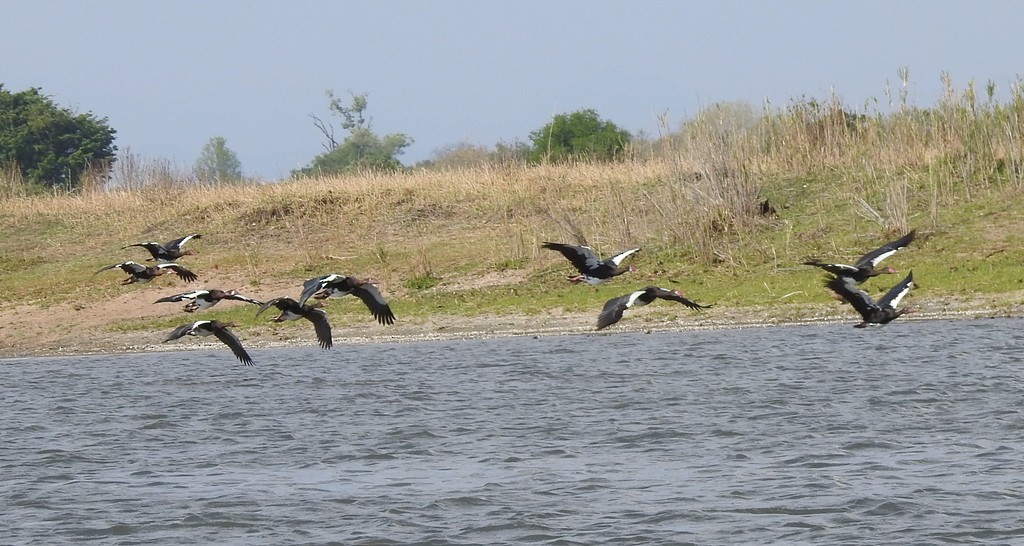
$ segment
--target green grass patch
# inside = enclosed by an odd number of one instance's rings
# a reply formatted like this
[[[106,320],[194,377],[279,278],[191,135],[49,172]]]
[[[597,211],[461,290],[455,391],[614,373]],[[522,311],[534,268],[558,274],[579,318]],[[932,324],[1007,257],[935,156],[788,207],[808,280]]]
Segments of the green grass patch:
[[[421,291],[424,290],[428,290],[435,287],[441,283],[441,279],[430,274],[426,275],[410,278],[403,283],[403,286],[408,289]]]

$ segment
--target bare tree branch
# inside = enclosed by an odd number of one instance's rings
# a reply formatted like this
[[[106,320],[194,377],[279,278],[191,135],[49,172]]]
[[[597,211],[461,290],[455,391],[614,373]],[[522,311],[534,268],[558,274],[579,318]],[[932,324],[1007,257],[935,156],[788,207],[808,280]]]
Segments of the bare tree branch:
[[[332,126],[323,122],[320,118],[313,114],[308,115],[314,120],[314,124],[317,129],[320,130],[327,140],[327,143],[323,144],[324,148],[328,151],[332,151],[339,145],[334,136],[334,130]]]

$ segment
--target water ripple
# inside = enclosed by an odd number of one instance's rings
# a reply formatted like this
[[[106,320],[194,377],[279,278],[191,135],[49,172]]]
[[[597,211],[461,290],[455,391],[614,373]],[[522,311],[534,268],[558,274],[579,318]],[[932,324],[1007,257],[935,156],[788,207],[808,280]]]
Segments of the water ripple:
[[[241,367],[222,351],[1,360],[4,371],[0,498],[3,502],[0,543],[217,544],[523,544],[1012,543],[1023,542],[1024,369],[1020,352],[1024,320],[959,321],[910,321],[867,332],[840,325],[351,346],[329,352],[311,348],[253,350],[257,368]],[[863,348],[882,346],[889,352],[865,360]]]

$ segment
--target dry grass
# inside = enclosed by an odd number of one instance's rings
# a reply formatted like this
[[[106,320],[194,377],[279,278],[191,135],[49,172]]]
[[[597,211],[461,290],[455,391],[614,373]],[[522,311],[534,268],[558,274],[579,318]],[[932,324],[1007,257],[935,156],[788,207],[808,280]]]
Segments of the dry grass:
[[[572,236],[555,218],[568,218],[581,230],[592,235],[592,244],[609,249],[652,239],[654,226],[643,202],[627,192],[665,177],[666,164],[647,163],[523,168],[515,171],[480,169],[439,172],[420,171],[388,176],[371,174],[223,187],[188,184],[157,184],[103,191],[84,191],[72,194],[16,196],[0,200],[1,221],[8,232],[33,233],[35,240],[21,251],[43,251],[52,257],[72,249],[101,263],[132,256],[119,247],[141,239],[166,240],[186,231],[204,232],[209,251],[233,260],[244,256],[244,269],[251,281],[324,266],[340,257],[377,271],[376,276],[400,281],[454,269],[498,267],[537,258],[536,244],[542,239],[561,239]],[[19,254],[17,242],[9,239],[5,249]],[[657,188],[647,194],[657,196]]]
[[[418,171],[387,176],[370,173],[350,176],[307,179],[271,184],[252,184],[223,187],[196,184],[148,185],[138,188],[80,192],[71,194],[10,197],[0,201],[3,213],[14,226],[49,216],[77,229],[108,233],[114,239],[131,238],[166,229],[175,232],[189,229],[189,223],[272,236],[276,230],[290,230],[289,236],[304,244],[319,245],[325,235],[329,244],[342,246],[398,236],[416,238],[416,227],[440,218],[475,223],[511,225],[524,220],[545,222],[544,217],[572,214],[574,222],[593,232],[616,232],[615,239],[629,238],[630,223],[625,218],[639,206],[625,200],[624,189],[666,177],[667,165],[650,162],[632,164],[523,167],[515,172],[480,169],[438,172]],[[620,213],[608,210],[597,211],[604,202],[627,208]],[[557,231],[555,225],[537,231]]]

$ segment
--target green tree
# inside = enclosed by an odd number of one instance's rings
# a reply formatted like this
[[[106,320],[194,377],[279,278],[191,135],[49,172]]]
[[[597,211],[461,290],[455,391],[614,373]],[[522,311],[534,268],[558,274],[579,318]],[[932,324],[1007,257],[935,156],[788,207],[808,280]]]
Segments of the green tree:
[[[367,94],[363,93],[358,95],[350,93],[352,99],[349,106],[344,105],[339,98],[335,96],[333,90],[328,90],[326,93],[329,99],[329,109],[344,119],[342,123],[342,128],[349,130],[363,128],[369,128],[369,125],[363,114],[368,105]]]
[[[556,115],[551,122],[539,130],[530,133],[531,148],[528,160],[534,162],[559,162],[577,160],[611,161],[620,158],[631,138],[630,133],[609,121],[602,120],[594,109],[584,109],[568,114]]]
[[[218,136],[210,139],[203,147],[199,157],[196,162],[193,170],[198,179],[205,181],[226,182],[236,182],[242,180],[242,173],[241,164],[234,151],[226,146],[226,139]]]
[[[105,175],[109,170],[117,148],[113,145],[115,130],[107,126],[107,118],[98,118],[90,113],[78,114],[57,105],[37,87],[14,93],[8,92],[0,83],[0,164],[17,167],[26,181],[44,186],[77,188],[84,172],[101,170]]]
[[[352,131],[344,141],[331,151],[318,155],[312,162],[311,166],[304,170],[305,173],[330,174],[361,170],[392,171],[402,170],[403,164],[396,158],[411,142],[403,133],[392,134],[379,137],[367,128]]]
[[[341,127],[349,132],[348,136],[339,143],[335,138],[333,127],[317,117],[311,115],[317,128],[323,133],[326,140],[324,147],[328,150],[315,157],[309,166],[292,174],[333,174],[367,169],[372,170],[395,171],[404,168],[398,158],[414,141],[402,132],[379,136],[372,131],[371,124],[364,114],[368,105],[367,94],[351,94],[351,101],[347,106],[329,90],[327,93],[330,112],[342,118]]]

